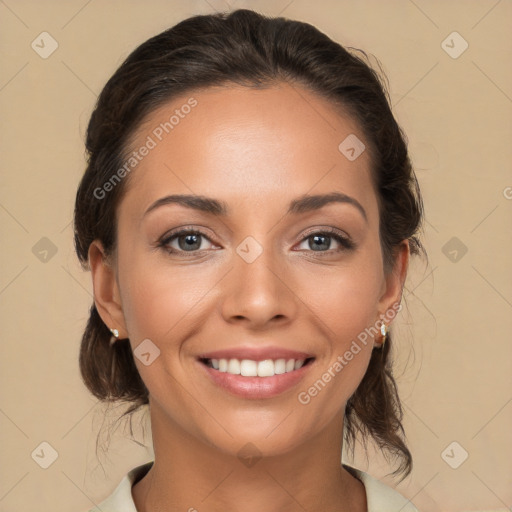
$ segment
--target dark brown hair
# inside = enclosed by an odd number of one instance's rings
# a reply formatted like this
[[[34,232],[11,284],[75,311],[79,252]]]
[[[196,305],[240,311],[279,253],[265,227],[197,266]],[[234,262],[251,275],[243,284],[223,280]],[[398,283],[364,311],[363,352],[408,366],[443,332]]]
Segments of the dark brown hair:
[[[74,218],[75,248],[82,266],[88,270],[88,249],[93,240],[100,239],[108,255],[114,253],[116,245],[116,210],[129,177],[125,178],[100,199],[96,193],[123,165],[133,136],[147,115],[176,96],[200,88],[231,84],[262,89],[283,82],[304,87],[340,107],[358,122],[367,143],[372,163],[372,175],[377,192],[380,220],[380,237],[385,269],[390,270],[398,247],[403,240],[409,240],[412,253],[425,252],[417,236],[421,226],[423,207],[418,185],[408,154],[405,138],[390,109],[388,94],[379,74],[370,66],[365,52],[351,48],[346,49],[309,24],[282,18],[270,18],[249,10],[242,9],[231,12],[191,17],[143,43],[130,54],[106,84],[99,97],[88,126],[86,143],[87,167],[77,192]],[[409,474],[412,468],[412,457],[404,441],[401,405],[392,371],[390,355],[392,344],[389,334],[383,350],[374,350],[365,376],[346,406],[344,437],[353,453],[356,437],[360,434],[365,443],[369,437],[373,438],[386,456],[399,461],[399,466],[393,474]],[[123,401],[132,405],[124,414],[133,412],[148,402],[148,392],[136,368],[129,342],[125,340],[109,345],[111,334],[93,304],[81,343],[79,363],[82,377],[88,389],[101,400],[107,402]]]

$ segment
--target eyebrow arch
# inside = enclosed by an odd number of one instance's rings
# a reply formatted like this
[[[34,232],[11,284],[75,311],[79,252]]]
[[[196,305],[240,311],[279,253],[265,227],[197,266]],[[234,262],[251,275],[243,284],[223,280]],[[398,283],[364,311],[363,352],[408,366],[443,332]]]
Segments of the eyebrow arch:
[[[204,196],[198,195],[169,195],[159,199],[150,205],[144,214],[144,217],[150,212],[164,205],[175,204],[198,210],[218,216],[227,216],[229,209],[225,202]],[[355,206],[367,222],[367,215],[365,210],[361,204],[354,198],[345,194],[337,192],[328,194],[312,195],[305,195],[290,202],[287,214],[299,214],[317,210],[328,204],[335,202],[349,204]]]
[[[319,209],[328,204],[333,202],[350,204],[356,207],[367,222],[367,215],[365,210],[361,204],[354,198],[345,194],[337,192],[332,192],[334,193],[319,195],[305,195],[292,201],[289,206],[288,213],[295,214],[299,214]]]

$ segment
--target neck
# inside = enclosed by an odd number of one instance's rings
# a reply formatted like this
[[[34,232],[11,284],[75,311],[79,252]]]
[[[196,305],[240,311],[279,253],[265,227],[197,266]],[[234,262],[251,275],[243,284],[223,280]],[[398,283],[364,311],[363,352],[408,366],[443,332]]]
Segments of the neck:
[[[151,404],[151,416],[155,461],[148,473],[131,490],[138,512],[150,512],[197,511],[204,512],[220,510],[231,512],[242,510],[246,512],[259,512],[263,510],[270,512],[320,511],[325,512],[366,511],[366,496],[363,484],[341,466],[343,416],[339,415],[320,435],[295,449],[283,454],[258,458],[254,445],[246,446],[245,452],[250,456],[244,457],[226,453],[192,436],[162,414],[155,414],[155,404]]]

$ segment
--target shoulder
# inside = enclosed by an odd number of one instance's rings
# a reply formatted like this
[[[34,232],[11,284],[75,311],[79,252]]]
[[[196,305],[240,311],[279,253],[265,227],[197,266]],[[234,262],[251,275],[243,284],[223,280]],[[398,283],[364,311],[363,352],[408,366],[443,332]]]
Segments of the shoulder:
[[[133,485],[147,473],[153,464],[152,461],[139,466],[138,466],[133,469],[126,475],[124,477],[115,489],[107,498],[88,511],[89,512],[137,512],[133,499],[131,490]]]
[[[362,471],[344,464],[343,466],[361,481],[365,487],[367,502],[367,506],[368,512],[419,512],[412,502],[396,491],[379,480]]]

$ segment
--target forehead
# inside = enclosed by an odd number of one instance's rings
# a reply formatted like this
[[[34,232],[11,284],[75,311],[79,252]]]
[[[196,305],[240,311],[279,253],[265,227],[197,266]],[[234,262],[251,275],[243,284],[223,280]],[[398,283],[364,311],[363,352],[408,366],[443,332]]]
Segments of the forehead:
[[[370,157],[367,150],[354,160],[349,160],[339,147],[346,138],[355,136],[367,146],[358,123],[331,102],[296,85],[280,84],[264,89],[254,89],[234,85],[197,90],[175,98],[149,114],[141,125],[132,141],[131,150],[143,153],[130,175],[125,199],[134,207],[141,208],[166,193],[203,194],[241,203],[244,198],[255,204],[276,200],[284,202],[286,196],[337,191],[355,196],[371,210],[375,199],[370,172]],[[146,145],[149,151],[138,151]]]

